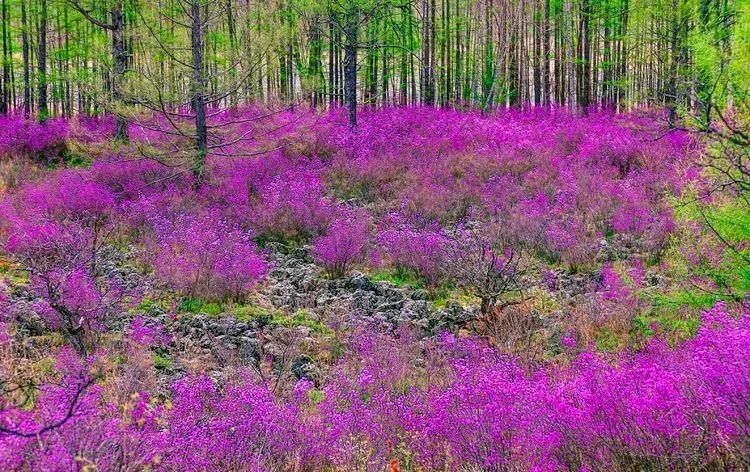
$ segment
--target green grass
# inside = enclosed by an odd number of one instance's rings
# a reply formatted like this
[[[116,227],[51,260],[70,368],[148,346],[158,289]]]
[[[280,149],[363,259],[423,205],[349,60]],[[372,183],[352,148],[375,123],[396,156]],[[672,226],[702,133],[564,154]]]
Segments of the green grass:
[[[326,393],[321,390],[315,389],[310,389],[307,393],[309,400],[315,405],[317,405],[321,403],[325,400],[325,394]]]
[[[606,328],[605,328],[597,333],[595,340],[596,348],[598,351],[611,352],[616,352],[619,348],[620,344],[620,340],[617,335],[616,335]]]
[[[205,314],[211,316],[216,316],[224,312],[224,309],[221,303],[215,302],[208,302],[195,298],[184,298],[180,301],[179,310],[182,312],[197,314]]]
[[[251,320],[261,317],[272,318],[276,315],[272,311],[255,305],[240,305],[232,308],[228,311],[233,316],[242,321],[253,321]]]
[[[432,303],[433,308],[437,309],[441,309],[446,307],[449,301],[455,302],[464,307],[468,307],[473,305],[477,305],[481,302],[477,297],[451,286],[441,286],[433,293],[428,297]]]
[[[0,281],[5,280],[16,285],[24,285],[28,284],[29,280],[28,272],[19,268],[11,262],[0,257]]]
[[[329,332],[329,330],[325,325],[318,321],[310,318],[309,313],[305,310],[299,310],[291,315],[278,315],[272,318],[271,323],[288,327],[296,327],[303,326],[308,328],[317,333],[323,334]]]
[[[660,332],[667,333],[669,339],[676,340],[681,340],[691,338],[695,335],[700,324],[700,316],[682,315],[668,311],[654,312],[641,314],[633,319],[633,324],[634,334],[650,337],[656,334],[651,327],[655,324]]]
[[[271,310],[254,305],[243,305],[232,308],[229,313],[240,320],[248,322],[253,321],[259,321],[265,325],[273,325],[289,327],[295,327],[304,326],[319,334],[326,334],[330,332],[329,328],[322,323],[312,318],[307,310],[301,309],[292,314],[287,314],[275,310]]]
[[[380,269],[368,274],[369,278],[374,282],[387,282],[399,288],[424,289],[425,285],[424,281],[412,271],[401,269]]]
[[[306,310],[299,310],[292,314],[286,314],[280,311],[266,308],[251,304],[240,305],[232,304],[224,304],[216,302],[209,302],[194,298],[183,298],[179,305],[179,312],[189,314],[202,314],[210,316],[217,316],[222,315],[233,316],[240,321],[251,322],[258,322],[262,325],[273,325],[289,327],[305,326],[318,333],[328,333],[328,328],[320,322],[312,318]],[[146,307],[159,302],[149,301]]]
[[[137,310],[140,312],[148,313],[156,311],[159,312],[165,312],[169,310],[170,304],[168,301],[159,299],[154,299],[146,297],[142,299],[138,305]]]
[[[171,359],[163,354],[158,352],[153,354],[153,359],[155,368],[160,371],[170,370],[173,366],[173,363]]]

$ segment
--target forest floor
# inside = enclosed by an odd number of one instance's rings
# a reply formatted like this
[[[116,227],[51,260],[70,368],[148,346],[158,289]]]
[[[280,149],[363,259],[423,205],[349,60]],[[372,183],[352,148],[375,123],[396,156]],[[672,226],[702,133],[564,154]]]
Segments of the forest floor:
[[[701,164],[711,145],[684,131],[664,133],[660,113],[570,115],[556,110],[509,111],[487,116],[434,109],[396,108],[363,112],[359,129],[347,129],[343,113],[286,112],[221,131],[221,151],[238,157],[209,156],[199,174],[185,143],[148,128],[131,128],[131,144],[111,145],[112,121],[58,122],[42,143],[28,144],[38,124],[13,122],[3,149],[0,237],[1,368],[0,466],[7,469],[53,469],[86,462],[96,470],[382,470],[395,462],[401,470],[562,469],[638,468],[700,470],[740,467],[750,450],[750,428],[744,407],[750,399],[750,318],[748,314],[750,214],[735,192],[713,193],[710,200],[696,198],[715,186],[715,176]]]

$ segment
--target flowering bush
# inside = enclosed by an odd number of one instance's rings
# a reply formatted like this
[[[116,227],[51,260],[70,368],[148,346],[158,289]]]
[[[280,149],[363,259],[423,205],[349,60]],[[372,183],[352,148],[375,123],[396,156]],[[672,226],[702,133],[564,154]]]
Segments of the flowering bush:
[[[642,133],[654,125],[636,117],[618,117],[606,113],[594,114],[584,119],[543,110],[528,112],[505,111],[489,117],[442,110],[416,110],[399,108],[380,111],[370,114],[355,137],[337,136],[331,138],[340,150],[335,156],[330,171],[333,191],[375,202],[389,212],[398,211],[409,217],[449,225],[479,210],[504,223],[507,241],[534,247],[573,265],[581,265],[591,261],[601,234],[620,233],[631,236],[650,251],[660,251],[673,228],[670,212],[663,197],[666,190],[676,189],[684,184],[682,168],[691,143],[684,133],[677,133],[659,141],[644,140]]]
[[[354,212],[350,212],[339,217],[331,224],[325,235],[316,239],[313,244],[313,254],[317,261],[323,265],[332,277],[339,277],[344,276],[351,264],[360,262],[364,260],[369,242],[371,223],[367,215]]]
[[[173,287],[187,295],[219,300],[230,298],[241,300],[267,270],[267,263],[259,254],[249,232],[234,227],[225,220],[211,213],[196,216],[185,214],[178,216],[175,220],[159,219],[154,223],[156,242],[153,250],[155,267],[159,276]]]
[[[493,314],[496,308],[502,309],[517,302],[523,288],[521,278],[526,270],[523,252],[510,246],[498,247],[498,238],[493,230],[486,226],[478,228],[460,228],[452,236],[449,243],[445,245],[443,258],[444,270],[449,278],[458,286],[476,295],[481,300],[480,311],[485,316]]]
[[[97,263],[109,233],[114,200],[107,189],[85,179],[82,175],[75,173],[62,173],[38,186],[27,186],[11,199],[6,201],[0,210],[3,216],[2,241],[4,251],[28,271],[31,288],[39,298],[37,309],[50,328],[59,330],[69,339],[80,354],[84,354],[92,344],[92,338],[101,326],[102,317],[109,311],[113,311],[126,292],[119,281],[105,273]]]
[[[740,302],[706,311],[695,338],[673,346],[657,338],[631,349],[598,354],[584,329],[564,324],[587,309],[587,325],[618,326],[624,340],[641,305],[641,291],[654,290],[637,260],[658,260],[676,225],[668,197],[690,186],[690,137],[678,130],[651,141],[656,124],[641,117],[597,112],[579,118],[559,110],[507,111],[487,114],[410,107],[364,111],[357,130],[341,128],[342,111],[325,114],[280,113],[268,127],[242,118],[258,110],[229,112],[248,139],[210,149],[202,185],[168,165],[135,157],[124,144],[118,154],[105,150],[89,169],[53,171],[1,197],[0,239],[3,255],[25,270],[28,280],[14,281],[0,295],[6,313],[27,316],[33,307],[48,329],[62,333],[67,342],[57,351],[58,336],[25,336],[26,325],[8,315],[0,327],[0,470],[300,470],[382,470],[387,466],[423,470],[521,470],[744,469],[750,452],[750,427],[746,412],[750,399],[750,315]],[[333,276],[342,276],[355,264],[382,264],[420,276],[434,295],[454,290],[481,299],[485,314],[501,318],[519,339],[555,339],[540,356],[493,345],[464,332],[418,339],[402,327],[394,336],[352,323],[327,323],[328,312],[259,315],[243,306],[241,345],[216,339],[219,365],[208,365],[186,348],[183,320],[190,319],[189,332],[203,329],[201,319],[124,313],[122,299],[132,295],[127,285],[152,276],[180,294],[215,301],[244,301],[269,269],[258,244],[274,239],[291,244],[312,241],[312,256]],[[0,153],[43,156],[67,139],[95,141],[111,133],[111,121],[39,125],[5,118],[0,125],[12,128],[0,142]],[[131,143],[169,150],[172,139],[145,126],[131,129]],[[601,241],[626,245],[633,268],[623,267],[621,247],[610,252],[599,278]],[[684,256],[690,264],[724,255],[695,244]],[[143,255],[129,273],[110,253]],[[34,376],[30,391],[5,382],[20,372]],[[404,301],[402,314],[430,303],[420,295]],[[345,283],[316,281],[311,286],[342,290]],[[525,268],[526,261],[550,268],[541,274]],[[526,286],[546,296],[527,301]],[[286,391],[287,380],[299,372],[302,380]],[[300,344],[287,349],[285,337],[300,337]],[[493,310],[519,300],[518,310]],[[17,363],[18,352],[37,356]],[[259,146],[272,151],[253,158]],[[146,284],[158,297],[160,284]],[[449,304],[438,312],[455,316]],[[101,336],[106,327],[121,335]],[[16,290],[27,281],[30,291]]]
[[[324,187],[317,173],[310,171],[292,171],[276,177],[263,187],[259,203],[255,206],[256,216],[254,225],[259,233],[269,238],[279,238],[289,240],[307,239],[322,233],[335,216],[336,206],[324,196]]]
[[[441,275],[441,263],[448,240],[438,225],[433,224],[423,228],[415,228],[398,215],[391,215],[379,229],[377,237],[377,244],[389,262],[400,270],[410,270],[426,280],[428,285],[435,286],[438,282]]]
[[[50,464],[73,464],[79,454],[100,468],[139,464],[162,470],[248,467],[252,470],[290,467],[295,464],[317,469],[384,468],[392,459],[408,461],[427,470],[466,468],[497,469],[508,468],[554,470],[614,468],[627,471],[635,464],[686,470],[706,468],[719,464],[740,466],[750,450],[750,428],[745,409],[750,397],[750,315],[744,311],[733,317],[722,304],[703,314],[703,324],[695,339],[672,349],[657,339],[641,354],[627,354],[613,361],[585,350],[569,364],[544,364],[531,370],[476,339],[462,339],[447,335],[426,344],[372,333],[359,335],[318,392],[308,380],[301,380],[294,392],[280,399],[267,390],[245,378],[223,389],[206,376],[188,377],[174,384],[170,408],[163,408],[139,394],[124,415],[104,401],[101,387],[87,390],[68,424],[31,439],[0,432],[0,463],[6,468]],[[54,395],[66,393],[52,386],[32,412],[6,408],[0,416],[0,426],[30,431],[61,414]],[[122,448],[118,454],[109,453],[115,445]],[[415,355],[423,367],[414,367]]]
[[[3,116],[0,120],[0,129],[4,130],[0,139],[0,155],[20,155],[47,164],[59,161],[65,148],[68,129],[68,123],[63,119],[50,119],[43,123],[33,120],[27,120],[20,116],[15,117]]]

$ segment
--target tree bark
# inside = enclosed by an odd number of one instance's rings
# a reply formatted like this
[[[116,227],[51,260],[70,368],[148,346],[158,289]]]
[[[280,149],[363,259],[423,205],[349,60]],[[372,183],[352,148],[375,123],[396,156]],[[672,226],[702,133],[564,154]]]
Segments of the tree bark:
[[[358,42],[359,18],[359,11],[356,6],[352,6],[346,15],[345,34],[344,80],[345,94],[345,100],[348,110],[349,126],[353,128],[357,127],[357,64]]]
[[[124,15],[122,2],[118,1],[113,8],[112,13],[112,51],[114,62],[113,66],[114,70],[112,86],[112,97],[117,104],[123,104],[122,84],[126,73],[128,57],[124,35]],[[128,139],[128,124],[126,119],[118,112],[116,128],[116,140],[126,142]]]
[[[550,19],[549,15],[550,9],[550,0],[544,0],[543,22],[542,24],[543,30],[542,55],[542,76],[543,98],[543,102],[545,106],[549,106],[551,104],[550,91],[550,43]]]
[[[205,94],[204,55],[205,36],[204,31],[204,21],[202,17],[202,0],[193,0],[190,5],[191,9],[191,43],[193,78],[192,105],[195,116],[195,159],[193,167],[193,174],[199,187],[202,183],[204,167],[207,151],[207,136],[208,132],[207,128]]]
[[[533,70],[534,104],[538,106],[542,104],[542,44],[542,15],[540,3],[540,0],[536,0],[533,11],[534,18],[533,39],[534,48],[533,57]]]
[[[38,121],[45,122],[49,115],[47,95],[47,25],[47,0],[40,0],[40,14],[38,34],[38,42],[37,65],[38,69],[37,86],[37,104]]]
[[[25,0],[21,0],[22,49],[23,71],[23,79],[24,83],[23,88],[23,107],[24,117],[28,119],[31,112],[31,92],[30,69],[30,49],[28,31],[27,10]]]
[[[581,17],[579,41],[579,49],[581,53],[579,60],[579,76],[580,86],[579,103],[582,113],[586,116],[590,104],[591,88],[591,60],[590,37],[590,16],[591,16],[589,0],[582,0],[581,7]]]
[[[112,17],[112,40],[113,68],[112,95],[114,102],[119,105],[123,103],[123,99],[122,86],[127,68],[128,55],[124,35],[124,15],[122,2],[118,1],[114,6],[111,13]],[[128,141],[128,123],[122,113],[118,113],[116,127],[116,140],[124,142]]]
[[[573,44],[571,32],[572,26],[572,19],[571,2],[574,0],[563,0],[563,10],[564,24],[563,28],[565,53],[566,57],[567,91],[566,103],[571,110],[575,110],[577,105],[576,96],[575,63],[574,59]]]
[[[8,11],[7,0],[2,0],[1,8],[2,20],[2,51],[3,55],[2,76],[2,90],[0,94],[0,113],[7,114],[9,109],[10,93],[11,84],[10,81],[10,70],[8,44],[8,33],[7,29],[9,20],[8,15]]]

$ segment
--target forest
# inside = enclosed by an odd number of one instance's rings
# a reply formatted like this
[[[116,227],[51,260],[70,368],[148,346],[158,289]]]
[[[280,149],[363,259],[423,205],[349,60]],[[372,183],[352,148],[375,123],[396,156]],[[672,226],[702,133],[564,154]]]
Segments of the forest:
[[[362,471],[413,472],[446,471],[741,471],[750,465],[750,0],[160,0],[0,0],[0,471]]]

